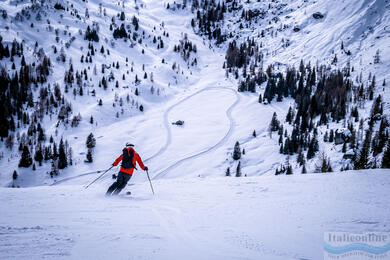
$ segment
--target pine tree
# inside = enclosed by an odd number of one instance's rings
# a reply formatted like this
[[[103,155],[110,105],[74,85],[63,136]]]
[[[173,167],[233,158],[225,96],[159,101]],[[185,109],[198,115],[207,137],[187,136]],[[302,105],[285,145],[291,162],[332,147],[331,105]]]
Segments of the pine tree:
[[[379,48],[376,52],[376,54],[374,56],[374,64],[378,64],[380,61],[380,55]]]
[[[343,145],[342,149],[342,153],[346,153],[346,149],[347,145],[346,144],[348,143],[344,142]]]
[[[40,145],[39,148],[35,151],[34,160],[38,162],[40,167],[42,164],[43,157],[42,148]]]
[[[63,144],[63,139],[61,138],[59,146],[59,156],[58,167],[59,169],[63,169],[67,167],[67,156],[65,151],[64,142]]]
[[[383,155],[382,162],[382,168],[390,168],[390,141],[388,141],[387,144],[387,146],[385,151]]]
[[[90,133],[87,138],[86,143],[86,147],[89,149],[91,149],[95,147],[96,145],[96,139],[95,139],[93,134],[91,133]]]
[[[328,158],[327,167],[328,165],[327,170],[327,172],[333,172],[333,170],[330,162],[330,158]]]
[[[242,173],[241,172],[241,163],[240,160],[237,166],[236,173],[236,177],[241,177]]]
[[[257,135],[255,129],[252,134],[253,137],[256,137]]]
[[[51,147],[49,146],[47,147],[45,147],[44,150],[44,160],[47,161],[52,158]]]
[[[225,176],[226,175],[227,176],[231,176],[230,172],[230,168],[229,166],[226,170]]]
[[[40,142],[45,140],[46,138],[45,133],[44,135],[44,131],[41,127],[39,123],[38,126],[38,130],[37,128],[38,132],[38,141]]]
[[[308,160],[313,158],[314,157],[316,152],[317,152],[319,148],[317,138],[316,140],[316,135],[314,135],[310,142],[307,154],[307,158]]]
[[[73,152],[71,147],[69,147],[68,151],[68,155],[69,165],[73,165],[73,159],[72,161]]]
[[[386,130],[389,125],[388,121],[387,121],[386,117],[382,117],[380,124],[379,130],[378,131],[373,139],[372,144],[373,156],[376,156],[383,151],[384,146],[385,147],[387,139],[388,139],[388,134],[387,130]]]
[[[293,174],[293,170],[289,160],[290,160],[289,156],[287,156],[285,166],[286,164],[285,168],[286,166],[286,175],[290,175]]]
[[[280,145],[280,148],[279,153],[282,154],[284,153],[284,147],[282,142]]]
[[[23,150],[19,164],[19,167],[23,167],[27,168],[32,165],[32,160],[30,152],[27,146],[25,146],[24,145]]]
[[[51,167],[50,176],[53,177],[53,175],[58,175],[58,168],[57,159],[55,158],[53,158],[51,163]]]
[[[286,175],[290,175],[293,174],[293,170],[291,165],[289,165],[288,167],[287,165]]]
[[[53,144],[53,150],[52,148],[53,153],[51,154],[53,154],[53,158],[56,159],[57,159],[58,155],[57,148],[57,146],[55,142]]]
[[[299,163],[299,165],[303,165],[304,161],[305,161],[304,156],[302,149],[299,148],[300,151],[299,152],[297,158],[297,163]]]
[[[328,142],[329,141],[329,137],[328,132],[327,130],[324,135],[323,140],[324,142]]]
[[[326,152],[321,152],[320,157],[319,155],[318,163],[316,163],[315,168],[315,172],[319,173],[323,173],[328,171],[328,159],[325,153]]]
[[[23,54],[21,61],[21,66],[26,66],[26,62],[25,61],[24,55]]]
[[[239,160],[241,157],[241,150],[238,140],[235,144],[233,154],[233,159],[235,160]]]
[[[362,169],[366,169],[370,168],[369,160],[370,152],[371,137],[372,133],[370,130],[367,130],[366,132],[366,136],[361,149],[354,163],[354,169],[357,170]]]
[[[378,121],[380,117],[377,115],[381,115],[383,114],[383,110],[382,97],[380,94],[375,100],[373,103],[370,114],[370,117],[369,126],[372,127],[376,121],[377,119]]]
[[[350,140],[350,149],[355,149],[356,137],[356,132],[354,129],[350,132],[352,132],[351,135],[349,142]]]
[[[13,180],[16,180],[18,177],[17,171],[15,169],[12,176]]]
[[[292,109],[290,105],[288,112],[286,116],[286,122],[287,122],[291,124],[293,120],[294,114]]]
[[[87,155],[86,156],[87,162],[92,163],[93,162],[92,149],[88,149]]]
[[[334,140],[334,132],[332,128],[330,131],[329,140],[329,141],[331,144]]]
[[[302,168],[302,172],[300,173],[305,174],[307,173],[306,164],[307,163],[304,163]]]
[[[270,123],[270,127],[269,125],[271,131],[278,131],[280,126],[279,124],[279,120],[277,119],[277,115],[275,111],[274,113]]]

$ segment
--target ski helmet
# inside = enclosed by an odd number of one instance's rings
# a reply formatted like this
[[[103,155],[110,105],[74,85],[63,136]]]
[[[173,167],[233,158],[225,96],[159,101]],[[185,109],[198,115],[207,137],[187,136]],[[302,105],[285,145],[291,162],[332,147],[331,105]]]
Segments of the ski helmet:
[[[134,144],[133,144],[129,142],[127,142],[126,145],[126,147],[134,147]]]

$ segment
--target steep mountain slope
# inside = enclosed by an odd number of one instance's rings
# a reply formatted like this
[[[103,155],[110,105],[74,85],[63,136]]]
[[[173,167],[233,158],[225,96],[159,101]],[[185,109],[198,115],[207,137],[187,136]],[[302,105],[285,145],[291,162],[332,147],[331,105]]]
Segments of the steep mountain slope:
[[[50,115],[38,120],[45,131],[46,141],[42,143],[47,145],[51,134],[57,144],[62,135],[73,151],[73,166],[81,172],[90,168],[104,167],[109,164],[125,141],[130,141],[139,144],[144,153],[151,155],[163,145],[165,128],[162,124],[162,112],[159,107],[174,96],[180,100],[180,94],[201,80],[198,67],[208,66],[203,73],[207,74],[210,70],[214,73],[214,65],[206,58],[212,56],[209,48],[199,48],[198,53],[192,52],[188,60],[184,62],[179,53],[173,53],[174,45],[180,45],[180,41],[185,38],[183,30],[176,30],[185,25],[185,19],[169,21],[170,13],[166,11],[165,19],[158,19],[155,12],[160,12],[161,8],[154,9],[150,7],[146,10],[146,3],[118,5],[108,5],[100,8],[98,2],[91,1],[87,3],[70,2],[64,6],[65,10],[54,8],[55,2],[48,2],[44,4],[16,3],[3,2],[1,8],[7,11],[8,17],[2,21],[4,28],[2,44],[8,45],[15,39],[19,42],[24,42],[24,54],[27,63],[34,62],[40,45],[45,47],[41,49],[52,61],[51,74],[43,87],[58,84],[60,90],[59,99],[69,103],[72,110],[63,121],[56,118],[60,108],[55,106],[46,113]],[[10,183],[10,175],[20,159],[15,144],[11,150],[5,149],[5,157],[1,162],[3,167],[7,167],[7,173],[1,175],[2,185]],[[17,169],[22,180],[18,185],[31,185],[40,183],[49,176],[42,173],[51,171],[49,161],[38,168],[39,173],[30,178],[31,168],[26,171]],[[94,156],[96,162],[101,162],[105,166],[85,164],[85,139],[90,132],[94,132],[97,142]],[[124,23],[131,33],[130,40],[114,39],[109,24],[120,27],[119,23]],[[2,64],[10,74],[19,70],[20,57],[2,59]],[[85,40],[87,26],[94,28],[98,29],[99,42]],[[31,155],[37,150],[37,141],[23,140],[23,146],[27,142]],[[70,128],[70,123],[79,113],[82,119],[78,127]],[[156,115],[139,117],[142,104],[143,114],[156,107]],[[116,15],[126,10],[126,17],[123,22]],[[32,89],[33,97],[37,100],[41,96],[38,90]],[[73,71],[73,82],[67,76],[71,63]],[[139,29],[135,30],[134,16],[139,17]],[[66,57],[64,62],[56,59],[63,52]],[[93,63],[80,62],[83,58],[87,61],[87,57],[93,58]],[[146,136],[151,145],[141,146]],[[21,126],[18,136],[25,131],[27,126]],[[113,148],[111,150],[99,149],[99,145]],[[87,56],[92,50],[89,45],[93,45],[94,55]],[[81,10],[88,10],[88,15],[81,15]],[[189,64],[196,58],[199,65]],[[202,42],[197,39],[196,45],[203,46]],[[15,70],[11,69],[12,62],[17,65]],[[80,71],[82,76],[78,81],[77,76]],[[29,125],[37,125],[37,119]],[[25,110],[33,112],[36,107]],[[31,18],[15,18],[24,16],[19,13]],[[155,133],[144,129],[154,129]],[[37,19],[38,14],[45,17]],[[117,25],[111,21],[119,20]],[[112,132],[109,136],[101,134]],[[133,35],[139,35],[135,41]],[[188,34],[192,31],[188,26]],[[108,85],[105,89],[103,81]],[[191,34],[188,40],[193,40]],[[142,123],[146,119],[149,123]],[[34,48],[35,41],[38,47]],[[100,99],[103,105],[99,106]],[[196,86],[190,89],[196,90]]]
[[[103,2],[95,0],[75,1],[50,1],[0,0],[0,209],[0,258],[15,259],[108,259],[323,259],[323,236],[326,231],[366,232],[371,231],[388,232],[390,174],[387,169],[378,169],[341,171],[353,168],[390,167],[389,115],[390,101],[388,72],[390,67],[389,40],[389,1],[354,0],[350,1],[279,0],[169,1],[146,0]],[[147,166],[156,192],[153,197],[145,171],[137,170],[120,197],[102,197],[119,169],[115,167],[87,189],[83,188],[110,167],[126,142],[132,142]],[[183,120],[183,125],[171,124]]]
[[[340,170],[363,167],[379,167],[381,160],[385,141],[377,142],[373,139],[388,140],[388,113],[386,109],[389,105],[390,96],[387,85],[389,60],[388,51],[388,15],[390,7],[387,1],[291,1],[263,1],[259,2],[245,1],[191,1],[191,9],[195,9],[196,17],[191,21],[194,30],[223,48],[227,48],[224,66],[227,75],[238,80],[238,91],[260,92],[259,103],[283,102],[283,98],[292,97],[295,102],[289,102],[291,108],[285,121],[287,109],[282,114],[276,110],[274,131],[279,130],[279,144],[281,153],[291,156],[297,154],[291,161],[298,161],[298,164],[293,163],[293,168],[300,168],[304,171],[318,171],[318,160],[332,158],[332,162],[326,163]],[[369,157],[361,155],[363,149],[370,150]],[[279,168],[285,168],[292,163],[288,161]],[[333,141],[334,132],[337,140]],[[315,156],[309,156],[314,151]]]

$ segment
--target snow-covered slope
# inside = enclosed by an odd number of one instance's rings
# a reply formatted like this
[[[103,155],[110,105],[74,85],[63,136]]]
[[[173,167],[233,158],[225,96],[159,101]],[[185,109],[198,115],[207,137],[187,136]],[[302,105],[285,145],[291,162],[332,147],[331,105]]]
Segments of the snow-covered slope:
[[[343,129],[352,125],[356,131],[356,147],[347,149],[357,155],[365,142],[364,133],[369,127],[373,98],[381,94],[383,115],[375,115],[371,128],[374,142],[381,124],[389,115],[390,102],[389,83],[390,55],[389,2],[379,0],[323,1],[305,0],[225,1],[227,9],[218,22],[205,23],[220,30],[226,38],[220,42],[198,29],[198,19],[214,19],[213,15],[201,16],[202,7],[191,8],[192,4],[206,1],[160,1],[156,0],[118,1],[40,1],[0,0],[0,33],[2,46],[8,46],[12,57],[1,56],[0,65],[1,88],[0,134],[4,135],[5,124],[12,125],[0,142],[0,259],[321,259],[323,255],[323,234],[327,231],[389,231],[389,197],[390,175],[387,169],[340,172],[352,159],[345,159],[342,144],[324,141],[329,130]],[[319,125],[320,115],[311,118],[310,124],[319,128],[302,131],[306,139],[318,134],[319,150],[306,164],[308,175],[299,174],[304,167],[297,163],[298,154],[280,154],[280,143],[284,143],[294,126],[284,120],[290,107],[297,111],[297,102],[291,95],[278,102],[258,102],[273,75],[265,70],[272,64],[275,76],[294,66],[302,79],[305,68],[299,68],[300,61],[317,73],[317,85],[321,77],[339,70],[349,72],[341,79],[352,83],[353,92],[348,94],[345,118]],[[107,199],[104,194],[118,170],[116,166],[88,189],[83,188],[112,165],[126,142],[132,142],[147,166],[156,192],[153,197],[145,172],[137,170],[120,196]],[[254,56],[249,55],[242,68],[227,68],[227,48],[234,39],[239,44],[250,41],[258,48]],[[256,85],[253,92],[238,92],[237,85],[255,75],[263,75],[265,81]],[[322,152],[326,153],[335,173],[313,174]],[[58,171],[58,155],[51,154],[63,138],[68,166]],[[275,112],[284,128],[279,136],[268,127]],[[45,57],[50,58],[51,64],[47,78],[41,76],[38,69]],[[292,165],[293,175],[274,176],[275,170],[284,164]],[[16,76],[23,74],[28,69],[31,81],[26,92]],[[25,167],[18,167],[22,154],[28,151],[33,160]],[[240,144],[241,160],[232,159],[235,142]],[[92,132],[97,146],[88,149],[85,140]],[[243,178],[225,177],[227,168],[234,177],[239,164]],[[379,164],[385,149],[369,160]],[[20,90],[24,96],[9,102],[8,98]],[[376,82],[371,99],[367,98],[375,74]],[[86,153],[90,149],[94,162],[86,162]],[[46,159],[34,155],[43,147]],[[183,126],[171,124],[179,120],[185,121]],[[351,115],[355,107],[359,117]]]
[[[361,172],[335,173],[323,175],[312,174],[287,176],[283,179],[272,176],[237,178],[216,177],[212,178],[179,178],[167,180],[163,179],[152,182],[157,195],[153,196],[147,182],[131,185],[125,189],[132,192],[131,196],[122,195],[114,198],[103,198],[102,193],[110,181],[105,181],[85,190],[81,185],[61,185],[53,187],[39,187],[20,189],[0,188],[0,203],[2,211],[0,219],[0,257],[6,259],[201,259],[322,259],[324,232],[329,231],[364,232],[389,231],[390,203],[388,193],[390,186],[389,172],[385,170],[369,170]]]
[[[48,115],[39,121],[45,130],[46,146],[51,135],[57,143],[63,138],[73,150],[73,164],[53,177],[56,181],[108,168],[126,141],[131,141],[150,167],[152,175],[157,178],[168,177],[207,175],[223,175],[227,167],[235,168],[238,163],[229,159],[234,143],[238,140],[247,153],[242,160],[243,174],[248,176],[274,172],[276,166],[285,160],[285,156],[278,154],[277,137],[270,139],[266,136],[268,125],[274,111],[280,118],[284,119],[289,106],[294,106],[294,101],[289,99],[266,106],[257,103],[257,95],[250,93],[235,93],[239,81],[231,77],[227,78],[223,66],[227,44],[221,44],[216,49],[207,38],[195,34],[190,21],[197,15],[188,8],[176,10],[159,1],[124,2],[100,5],[98,1],[63,3],[64,10],[54,8],[54,2],[36,3],[32,8],[29,2],[2,1],[0,8],[7,11],[7,18],[1,19],[3,44],[9,44],[14,40],[24,43],[24,54],[27,63],[37,61],[40,48],[52,61],[51,73],[43,86],[58,84],[63,99],[71,105],[72,111],[68,120],[80,113],[82,119],[78,127],[73,127],[56,119],[59,107],[52,109]],[[386,78],[389,64],[388,49],[388,3],[380,1],[369,2],[361,0],[355,0],[353,4],[349,1],[300,1],[240,2],[238,10],[227,14],[221,26],[226,34],[233,32],[234,39],[240,42],[250,37],[261,43],[264,56],[262,68],[274,63],[282,71],[285,66],[298,66],[301,59],[314,64],[330,65],[332,69],[342,69],[348,63],[354,67],[351,78],[363,74],[361,84],[369,84],[369,74],[376,75],[378,83]],[[37,171],[17,167],[21,153],[17,149],[20,143],[28,144],[32,156],[37,149],[36,142],[20,141],[19,136],[27,131],[29,125],[22,125],[15,133],[14,148],[8,149],[2,141],[2,157],[0,165],[4,170],[0,176],[0,183],[4,186],[29,186],[39,184],[50,184],[54,181],[48,174],[51,170],[51,160],[44,161],[42,167],[36,163]],[[74,71],[87,73],[81,83],[74,82],[66,94],[64,76],[72,63]],[[185,37],[196,47],[197,53],[191,52],[188,62],[184,61],[179,53],[173,51]],[[86,148],[85,140],[89,133],[93,133],[97,141],[93,153],[94,163],[85,163]],[[336,159],[335,168],[342,167],[340,148],[321,144],[320,148]],[[123,23],[130,33],[130,39],[114,39],[113,31]],[[261,18],[246,20],[241,16],[242,10],[266,10]],[[98,30],[99,42],[84,40],[87,26]],[[15,57],[13,62],[5,58],[0,62],[12,74],[12,62],[16,65],[16,72],[20,67],[20,57]],[[389,102],[388,88],[377,87],[376,94],[383,94],[385,112]],[[81,55],[86,59],[91,43],[95,51],[92,63],[81,62]],[[359,110],[362,116],[368,116],[371,102]],[[103,76],[108,80],[112,75],[115,79],[108,83],[107,89],[101,88]],[[169,123],[180,119],[185,121],[185,127],[176,127]],[[380,62],[373,65],[373,57],[376,51],[380,50]],[[19,174],[18,180],[12,181],[11,175],[14,170]],[[33,96],[36,101],[40,95],[38,89],[33,89]],[[57,59],[63,51],[66,57],[65,63]],[[312,14],[321,12],[322,18],[316,20]],[[258,138],[250,137],[254,129],[257,133]],[[314,160],[307,169],[314,171]],[[138,30],[134,24],[134,16],[138,19]],[[265,86],[260,86],[256,89],[261,93]],[[338,63],[332,62],[336,54],[338,58]],[[34,109],[26,107],[31,116]],[[332,128],[344,127],[335,123]],[[196,57],[197,65],[190,64]],[[97,105],[100,99],[104,105]],[[80,88],[85,92],[81,97]],[[164,42],[160,48],[160,39]],[[121,12],[125,15],[122,21]],[[142,104],[143,112],[139,111]]]
[[[32,19],[39,12],[30,10],[32,29],[26,19],[16,22],[14,16],[25,7],[30,7],[29,3],[18,3],[3,1],[0,8],[8,11],[8,18],[1,21],[4,26],[2,31],[3,43],[10,43],[14,40],[24,41],[26,62],[34,61],[34,43],[44,47],[44,52],[53,60],[52,73],[48,81],[51,85],[58,83],[66,99],[71,103],[73,116],[80,114],[82,118],[79,126],[74,128],[58,122],[56,113],[40,122],[44,128],[47,139],[52,135],[57,143],[62,136],[73,150],[73,166],[70,171],[72,175],[93,169],[106,168],[112,161],[125,142],[130,141],[137,144],[137,148],[144,158],[151,157],[170,143],[166,142],[168,127],[168,112],[163,116],[164,110],[189,94],[207,86],[217,86],[216,78],[207,79],[203,76],[212,74],[221,79],[224,72],[215,73],[223,60],[216,60],[212,51],[204,47],[201,39],[195,37],[184,15],[177,15],[172,20],[170,11],[164,11],[162,4],[150,3],[125,3],[124,5],[106,4],[102,7],[104,15],[99,13],[99,2],[91,1],[87,3],[70,2],[63,6],[70,10],[55,10],[51,2],[35,8],[47,14],[45,22]],[[115,17],[122,11],[126,11],[126,19],[122,22],[129,24],[134,15],[139,18],[139,28],[137,33],[142,36],[142,43],[132,41],[114,40],[110,30],[111,16]],[[75,96],[71,90],[65,94],[64,72],[69,68],[71,60],[75,70],[88,70],[88,82],[83,82],[84,95],[80,96],[78,87]],[[187,65],[179,55],[173,52],[173,46],[178,45],[180,40],[184,38],[184,33],[189,34],[188,39],[198,46],[198,50],[191,59],[197,57],[198,67],[203,69],[201,74],[196,66]],[[46,173],[50,171],[50,163],[44,163],[42,167],[38,166],[37,174],[31,174],[31,169],[17,169],[20,177],[18,185],[24,186],[41,184],[49,177]],[[16,145],[10,150],[4,148],[1,166],[8,169],[0,177],[2,185],[9,185],[12,171],[17,168],[20,157]],[[80,56],[87,54],[89,42],[83,39],[87,25],[99,24],[99,43],[92,42],[95,52],[92,64],[80,63]],[[97,140],[93,164],[85,164],[85,139],[91,131]],[[111,72],[115,78],[105,91],[99,84],[103,76],[109,77]],[[88,9],[89,17],[82,16],[78,19],[70,14],[72,10],[80,12]],[[63,48],[67,58],[65,63],[56,60],[61,48]],[[156,47],[161,43],[153,43],[153,38],[159,36],[164,42],[164,48]],[[10,59],[2,59],[2,63],[12,74]],[[71,37],[75,37],[69,48],[63,47]],[[221,103],[222,111],[217,116],[224,115],[223,109],[230,104]],[[19,67],[20,59],[15,57],[16,71]],[[57,29],[60,40],[58,45],[55,39]],[[100,72],[102,65],[106,66],[105,73]],[[139,112],[139,108],[142,103],[144,114]],[[119,80],[119,87],[115,88],[115,80]],[[97,105],[100,98],[103,102],[103,106]],[[105,49],[105,54],[100,53],[101,46]],[[56,46],[57,51],[54,55],[52,46]],[[93,124],[89,123],[91,115],[94,120]],[[35,90],[34,97],[39,96],[39,92]],[[61,177],[68,175],[65,171],[61,173]],[[119,61],[119,70],[114,66]],[[145,71],[149,78],[143,78]],[[134,80],[136,74],[140,82]],[[20,134],[27,130],[22,128]],[[137,88],[139,95],[134,94]],[[33,145],[31,153],[35,150]],[[161,10],[164,15],[160,16]]]

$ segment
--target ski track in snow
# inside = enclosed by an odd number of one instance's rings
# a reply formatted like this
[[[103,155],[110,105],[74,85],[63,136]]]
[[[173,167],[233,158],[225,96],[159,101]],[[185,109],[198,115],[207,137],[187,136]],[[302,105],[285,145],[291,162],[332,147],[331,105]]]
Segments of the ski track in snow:
[[[78,175],[70,177],[65,178],[57,181],[49,185],[50,186],[54,186],[70,180],[76,179],[82,177],[87,176],[93,174],[99,173],[105,171],[103,170],[100,170],[96,171],[85,173]]]
[[[226,112],[226,114],[230,122],[229,130],[217,143],[202,151],[186,157],[181,159],[167,167],[161,171],[156,174],[152,179],[156,179],[160,177],[165,176],[168,171],[178,166],[184,162],[201,156],[216,149],[226,142],[230,136],[234,129],[235,122],[231,114],[234,107],[239,103],[240,99],[239,94],[235,91],[229,88],[219,87],[207,87],[185,98],[169,108],[164,115],[164,120],[167,131],[167,141],[160,151],[147,160],[153,159],[154,157],[159,155],[166,151],[171,142],[171,130],[169,125],[168,116],[169,112],[178,105],[201,93],[205,91],[218,89],[231,91],[236,97],[235,102],[230,106]]]
[[[172,135],[171,126],[169,122],[168,117],[171,111],[176,107],[184,103],[197,95],[207,91],[214,90],[230,91],[232,93],[236,96],[235,102],[230,106],[226,112],[226,114],[230,122],[229,130],[227,132],[217,143],[209,147],[204,150],[181,159],[170,165],[161,171],[156,174],[152,179],[156,179],[166,175],[167,172],[175,168],[184,162],[199,157],[208,153],[222,146],[228,139],[231,135],[234,129],[235,122],[231,114],[233,109],[240,101],[240,97],[238,93],[234,90],[230,88],[224,87],[206,87],[194,93],[193,93],[177,102],[166,109],[163,116],[165,131],[166,129],[166,141],[164,145],[154,154],[150,157],[144,160],[144,162],[148,162],[161,155],[167,150],[170,145],[172,141]],[[55,182],[50,185],[51,186],[57,185],[65,182],[93,174],[99,173],[105,170],[99,170],[78,175],[62,179]]]

